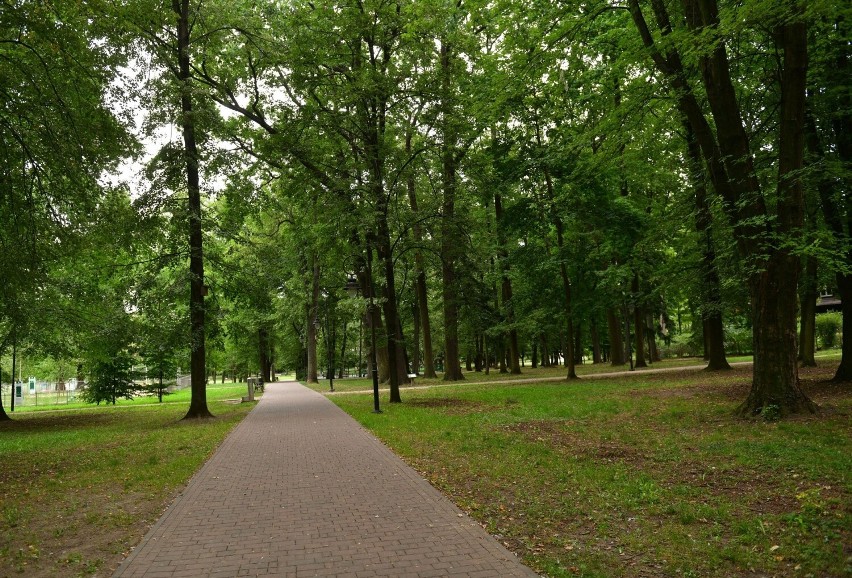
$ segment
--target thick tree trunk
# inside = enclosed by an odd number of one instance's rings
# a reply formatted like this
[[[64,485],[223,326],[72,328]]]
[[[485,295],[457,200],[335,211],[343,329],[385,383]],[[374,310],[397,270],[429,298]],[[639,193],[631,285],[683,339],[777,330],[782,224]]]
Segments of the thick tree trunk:
[[[508,342],[509,365],[512,374],[521,374],[519,357],[518,334],[514,326],[515,322],[512,285],[509,276],[509,266],[507,262],[507,256],[505,236],[503,232],[503,221],[502,198],[499,193],[494,193],[494,202],[498,247],[498,254],[500,258],[501,276],[501,288],[502,308],[507,322],[510,326],[507,336]]]
[[[546,334],[542,334],[540,337],[541,343],[541,367],[550,367],[552,363],[551,353]]]
[[[388,383],[389,377],[388,350],[380,344],[386,342],[386,337],[380,310],[377,305],[373,307],[367,307],[364,314],[364,324],[371,336],[375,330],[376,340],[376,360],[379,383]],[[374,288],[368,267],[358,272],[361,294],[369,297]],[[368,359],[372,359],[372,338],[367,340],[368,348]],[[367,377],[372,378],[372,364],[367,362]]]
[[[577,323],[575,329],[573,338],[574,338],[573,348],[574,356],[574,360],[575,364],[583,364],[583,358],[582,332],[580,323]]]
[[[804,411],[815,411],[816,407],[800,388],[798,380],[796,329],[797,280],[799,271],[799,262],[789,249],[783,248],[771,254],[763,271],[754,275],[750,283],[750,293],[753,305],[754,347],[754,378],[748,399],[740,406],[739,411],[746,415],[759,413],[774,405],[780,415]],[[805,84],[807,61],[805,21],[792,21],[780,26],[778,33],[784,47],[784,75],[782,85],[778,190],[778,227],[782,233],[793,234],[802,228],[803,216],[803,189],[799,174],[803,165]]]
[[[560,254],[560,275],[562,280],[564,301],[563,305],[565,312],[568,336],[573,335],[573,311],[570,276],[564,259]],[[564,226],[561,218],[557,212],[555,205],[555,196],[552,179],[549,173],[546,169],[544,175],[550,208],[551,218],[557,233],[557,247],[561,254],[564,247]],[[569,336],[565,353],[565,357],[568,361],[567,368],[567,379],[578,379],[574,361],[573,343]],[[541,136],[537,134],[537,138],[541,145]]]
[[[177,16],[178,68],[177,73],[181,96],[181,120],[187,181],[190,266],[190,314],[191,336],[190,368],[191,374],[191,404],[183,419],[212,417],[207,405],[206,392],[205,304],[204,297],[206,290],[204,281],[202,219],[199,167],[199,155],[196,142],[195,125],[191,92],[191,76],[189,50],[190,39],[189,20],[189,0],[173,0],[173,9]]]
[[[537,342],[534,337],[532,344],[532,348],[531,367],[535,370],[538,366],[538,346]]]
[[[661,362],[661,356],[656,341],[657,337],[655,324],[653,315],[649,315],[646,319],[646,331],[649,348],[649,359],[653,362]]]
[[[267,329],[261,327],[258,331],[259,353],[259,358],[261,378],[264,383],[267,383],[271,381],[271,375],[270,371],[271,367],[271,360],[269,354],[269,337]]]
[[[418,218],[418,209],[416,191],[416,184],[413,171],[408,174],[407,185],[409,199],[412,211],[415,217],[415,223],[412,229],[415,246],[415,288],[418,316],[423,335],[423,377],[428,378],[437,378],[435,369],[428,301],[428,293],[423,255],[420,246],[423,242],[423,234],[422,227]],[[409,158],[412,154],[411,140],[412,135],[408,134],[406,138],[406,152]],[[415,371],[418,371],[419,364],[415,362]]]
[[[6,412],[3,404],[2,393],[2,370],[0,370],[0,421],[12,420]],[[14,379],[12,379],[12,397],[14,397]],[[2,364],[0,364],[0,367],[2,367]]]
[[[689,162],[689,171],[694,192],[696,209],[696,229],[701,239],[702,255],[701,267],[703,336],[705,348],[705,359],[708,363],[706,370],[714,371],[730,369],[725,352],[720,281],[716,264],[716,257],[712,234],[712,216],[707,196],[706,177],[701,156],[701,150],[689,123],[684,120],[684,125],[687,138],[687,150]]]
[[[799,389],[796,361],[795,288],[798,266],[787,249],[778,247],[766,258],[765,240],[779,236],[785,239],[800,232],[802,221],[802,190],[799,174],[802,164],[805,84],[807,65],[806,24],[801,14],[791,14],[775,31],[783,52],[779,133],[778,203],[774,216],[767,208],[754,167],[747,134],[734,87],[724,41],[715,42],[710,51],[699,57],[702,81],[715,127],[715,135],[687,81],[679,55],[670,45],[665,55],[656,47],[643,16],[638,0],[630,0],[629,5],[634,22],[657,67],[666,75],[677,93],[678,104],[695,133],[715,188],[726,201],[724,207],[734,224],[734,235],[742,257],[756,270],[749,282],[753,313],[755,365],[751,393],[739,409],[742,414],[752,414],[774,405],[779,415],[814,407]],[[684,0],[687,25],[697,34],[719,26],[717,0]],[[651,4],[664,37],[673,31],[664,2],[656,0]],[[783,292],[788,301],[782,301],[774,291]]]
[[[314,255],[312,266],[312,274],[309,295],[310,300],[307,308],[306,331],[307,367],[307,377],[306,381],[309,383],[318,383],[317,331],[318,311],[320,288],[320,267]]]
[[[421,363],[420,354],[420,321],[417,300],[415,299],[412,306],[413,320],[413,331],[411,357],[412,359],[412,372],[420,376],[420,367]]]
[[[648,367],[645,358],[644,310],[637,302],[639,298],[639,282],[638,273],[634,273],[631,287],[631,291],[633,295],[634,303],[633,315],[634,319],[635,349],[636,354],[635,367]]]
[[[816,302],[818,297],[817,274],[817,258],[808,255],[805,259],[805,265],[800,298],[800,328],[798,361],[802,367],[815,367],[815,324]]]
[[[462,247],[455,220],[455,207],[457,180],[456,140],[457,136],[452,124],[451,117],[455,114],[451,100],[451,81],[454,58],[451,48],[446,40],[442,40],[440,48],[441,83],[442,94],[441,108],[444,114],[443,141],[441,153],[443,194],[441,228],[441,250],[443,285],[445,349],[445,368],[443,380],[448,381],[464,380],[461,368],[458,335],[458,320],[459,302],[456,266],[456,259]]]
[[[593,318],[591,325],[592,353],[593,351],[593,364],[598,364],[603,363],[603,359],[601,350],[600,337],[597,326],[597,324]]]
[[[835,381],[852,381],[852,275],[838,276],[839,295],[842,302],[842,353],[841,362],[837,370],[833,379]]]
[[[778,255],[770,258],[766,268],[751,283],[750,291],[753,317],[754,377],[749,397],[737,410],[744,415],[756,415],[766,411],[779,416],[802,411],[815,411],[815,406],[802,391],[798,382],[797,349],[795,328],[796,310],[796,285],[789,277],[795,278],[797,266],[793,257],[789,255]]]
[[[623,330],[619,316],[614,310],[610,309],[607,312],[607,321],[610,349],[610,363],[614,366],[621,366],[628,362],[625,353],[623,337]]]
[[[835,195],[835,178],[823,170],[817,180],[817,184],[823,216],[836,238],[840,240],[847,239],[852,230],[852,203],[847,195],[846,206],[840,206]],[[852,338],[850,332],[852,325],[852,275],[836,272],[836,281],[838,293],[842,303],[842,315],[843,337],[841,353],[841,362],[832,381],[852,381]],[[852,162],[852,115],[849,111],[849,98],[845,95],[841,112],[832,122],[835,136],[837,140],[836,148],[841,161],[847,166]],[[816,162],[824,162],[824,153],[812,114],[807,110],[805,120],[805,130],[807,150]],[[845,53],[841,48],[836,63],[838,71],[848,70],[848,61]],[[846,263],[852,262],[852,248],[846,254]]]

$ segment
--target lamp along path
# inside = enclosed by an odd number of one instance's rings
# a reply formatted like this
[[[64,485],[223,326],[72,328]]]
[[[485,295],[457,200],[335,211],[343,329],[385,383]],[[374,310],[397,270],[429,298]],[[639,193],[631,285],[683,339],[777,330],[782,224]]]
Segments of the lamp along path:
[[[325,397],[294,382],[268,384],[259,404],[234,430],[118,569],[114,576],[155,578],[209,576],[358,577],[536,577],[534,573],[392,452]]]

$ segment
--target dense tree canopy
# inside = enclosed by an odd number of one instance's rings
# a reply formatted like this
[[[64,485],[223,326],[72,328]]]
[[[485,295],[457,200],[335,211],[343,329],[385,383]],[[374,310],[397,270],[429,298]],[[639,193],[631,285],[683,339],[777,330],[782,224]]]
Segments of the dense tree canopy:
[[[797,357],[812,359],[814,305],[820,291],[842,296],[844,335],[852,322],[850,149],[849,8],[833,2],[704,0],[599,2],[363,1],[311,2],[133,1],[117,4],[56,1],[5,3],[0,18],[0,134],[4,152],[0,164],[0,258],[4,279],[0,296],[0,356],[15,342],[86,365],[93,376],[109,367],[100,352],[131,354],[154,364],[192,368],[194,415],[206,415],[204,381],[217,375],[272,377],[278,368],[313,382],[329,371],[368,372],[369,331],[377,330],[378,372],[396,403],[410,372],[462,380],[466,371],[523,372],[525,366],[564,364],[568,379],[582,362],[646,365],[669,353],[705,354],[709,369],[725,370],[731,349],[755,355],[754,385],[741,413],[809,411],[814,407],[798,386]],[[101,177],[131,152],[132,113],[154,134],[169,133],[136,190],[114,189]],[[36,312],[50,299],[52,316],[90,318],[92,286],[112,308],[116,331],[92,331],[92,324],[74,322],[59,341]],[[845,338],[839,380],[852,376],[850,340]],[[360,285],[358,298],[343,291],[351,277]],[[132,78],[138,98],[127,99]]]

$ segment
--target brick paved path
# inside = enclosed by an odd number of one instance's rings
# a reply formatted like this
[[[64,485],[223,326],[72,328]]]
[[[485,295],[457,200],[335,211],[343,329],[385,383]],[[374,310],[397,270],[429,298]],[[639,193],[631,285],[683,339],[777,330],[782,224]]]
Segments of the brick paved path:
[[[323,396],[294,382],[269,384],[258,406],[241,422],[117,571],[115,577],[273,576],[376,577],[532,577],[537,576],[390,451]]]

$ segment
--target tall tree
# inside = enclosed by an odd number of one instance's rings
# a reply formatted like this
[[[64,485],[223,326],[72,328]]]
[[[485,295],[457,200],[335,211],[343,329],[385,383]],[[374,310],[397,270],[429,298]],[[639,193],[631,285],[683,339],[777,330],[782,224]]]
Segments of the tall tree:
[[[799,171],[802,167],[805,89],[807,65],[806,22],[797,3],[784,4],[783,10],[763,15],[770,19],[773,33],[772,40],[784,55],[780,71],[777,171],[774,212],[770,206],[755,170],[749,135],[731,71],[727,43],[716,0],[691,0],[685,3],[685,21],[694,38],[704,35],[714,42],[702,50],[698,56],[699,83],[704,89],[715,128],[711,126],[692,87],[692,82],[676,44],[669,42],[661,49],[655,41],[638,0],[629,0],[630,13],[644,44],[657,68],[666,78],[676,95],[679,107],[695,134],[715,189],[724,199],[741,255],[749,269],[748,283],[752,305],[754,368],[751,392],[738,411],[749,416],[773,405],[782,414],[813,410],[814,406],[799,386],[796,358],[796,280],[798,276],[798,260],[791,247],[801,232],[803,197]],[[668,11],[662,1],[654,0],[652,8],[661,35],[668,39],[674,30]],[[766,243],[773,248],[767,255]]]

